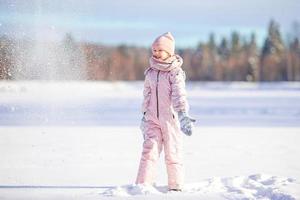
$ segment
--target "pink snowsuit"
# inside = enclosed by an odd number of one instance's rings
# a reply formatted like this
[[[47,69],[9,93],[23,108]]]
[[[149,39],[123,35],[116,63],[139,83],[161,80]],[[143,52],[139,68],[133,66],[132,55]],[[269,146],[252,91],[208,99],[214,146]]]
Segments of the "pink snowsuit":
[[[167,165],[168,183],[169,189],[182,189],[184,181],[184,173],[182,157],[182,132],[181,134],[177,113],[179,111],[187,111],[188,107],[185,88],[185,74],[181,67],[183,62],[181,56],[176,55],[167,60],[170,62],[160,62],[153,57],[150,60],[150,67],[145,71],[144,94],[144,98],[142,107],[142,111],[145,115],[146,122],[145,122],[143,150],[140,162],[139,170],[137,175],[136,184],[153,184],[155,175],[155,167],[163,147],[164,148],[166,167]]]

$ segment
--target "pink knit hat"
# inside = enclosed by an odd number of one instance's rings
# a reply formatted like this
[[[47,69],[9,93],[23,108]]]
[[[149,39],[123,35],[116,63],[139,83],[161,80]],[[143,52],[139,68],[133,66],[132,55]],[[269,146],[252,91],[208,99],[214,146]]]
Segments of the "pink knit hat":
[[[158,48],[164,50],[170,54],[171,56],[175,54],[175,40],[171,33],[169,32],[168,32],[156,38],[152,45],[152,49],[154,48]]]

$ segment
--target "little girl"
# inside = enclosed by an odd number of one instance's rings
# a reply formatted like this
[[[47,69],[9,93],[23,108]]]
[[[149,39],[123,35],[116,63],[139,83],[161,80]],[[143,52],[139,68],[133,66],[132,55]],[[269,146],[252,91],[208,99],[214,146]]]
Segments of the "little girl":
[[[144,98],[142,107],[143,119],[142,117],[141,127],[144,137],[143,150],[136,182],[136,184],[151,185],[154,183],[155,166],[162,150],[164,147],[165,161],[167,166],[168,182],[168,189],[171,191],[182,191],[184,180],[184,173],[182,157],[182,134],[180,130],[187,135],[191,135],[192,133],[194,119],[190,118],[187,113],[188,109],[188,105],[186,97],[185,82],[185,74],[181,67],[183,63],[182,59],[179,55],[175,55],[175,42],[173,37],[169,31],[156,39],[152,45],[152,56],[150,59],[150,67],[145,71],[144,94]]]

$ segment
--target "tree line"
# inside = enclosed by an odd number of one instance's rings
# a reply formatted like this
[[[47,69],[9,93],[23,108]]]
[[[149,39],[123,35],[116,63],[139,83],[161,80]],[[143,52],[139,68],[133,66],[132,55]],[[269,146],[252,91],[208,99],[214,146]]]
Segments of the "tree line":
[[[39,79],[74,80],[82,79],[87,80],[140,80],[144,79],[144,71],[148,66],[148,61],[152,51],[148,48],[124,45],[114,46],[110,46],[92,43],[76,42],[71,34],[67,34],[64,40],[60,44],[43,45],[34,51],[31,50],[35,47],[33,40],[21,41],[4,36],[0,37],[0,79],[15,80],[34,80]],[[210,34],[209,40],[198,44],[196,48],[186,48],[178,49],[177,53],[182,56],[184,61],[183,68],[185,70],[188,80],[199,81],[300,81],[300,27],[299,23],[294,23],[294,31],[286,42],[283,41],[279,26],[275,21],[271,20],[268,26],[268,34],[262,46],[258,47],[255,34],[252,34],[250,40],[243,40],[238,32],[233,32],[229,38],[223,37],[219,43],[216,42],[214,34]]]

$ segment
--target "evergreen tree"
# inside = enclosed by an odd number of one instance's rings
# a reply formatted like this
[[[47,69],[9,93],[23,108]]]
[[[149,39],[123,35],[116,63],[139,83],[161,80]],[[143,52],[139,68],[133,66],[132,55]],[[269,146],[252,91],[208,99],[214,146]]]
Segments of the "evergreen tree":
[[[211,51],[211,52],[215,53],[216,49],[215,37],[214,33],[210,33],[209,38],[208,46]]]
[[[256,40],[256,36],[255,33],[252,33],[250,39],[249,50],[252,56],[253,55],[258,55],[257,46]]]
[[[291,81],[300,81],[300,43],[298,38],[295,38],[293,42],[290,45],[290,50],[289,55],[290,61],[288,67],[288,79]]]
[[[231,54],[234,54],[232,55],[239,53],[241,50],[240,37],[238,33],[237,32],[233,32],[231,36]]]
[[[230,53],[229,47],[228,46],[228,42],[226,38],[224,37],[223,37],[220,44],[218,48],[218,53],[222,59],[224,59],[228,58],[228,57]]]
[[[262,55],[263,57],[269,54],[275,54],[282,53],[284,50],[284,46],[279,29],[279,25],[273,20],[271,20],[268,30],[268,35],[263,46],[262,53]]]
[[[252,33],[250,37],[250,42],[248,46],[247,44],[247,50],[248,56],[247,54],[248,60],[247,75],[246,80],[249,81],[258,81],[259,79],[259,55],[256,41],[256,37],[255,33]]]
[[[271,20],[271,21],[268,28],[268,35],[266,39],[262,50],[261,59],[260,78],[265,81],[283,81],[288,79],[287,70],[287,60],[285,56],[285,50],[284,46],[279,29],[279,25],[273,20]]]

